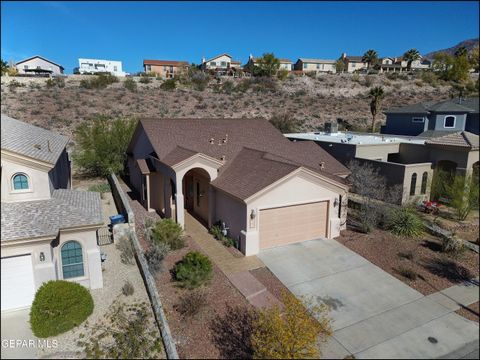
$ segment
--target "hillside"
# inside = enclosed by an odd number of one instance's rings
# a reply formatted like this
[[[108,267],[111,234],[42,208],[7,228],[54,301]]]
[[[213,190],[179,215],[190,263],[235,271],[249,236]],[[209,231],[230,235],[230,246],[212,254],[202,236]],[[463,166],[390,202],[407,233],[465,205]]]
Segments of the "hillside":
[[[64,88],[46,87],[46,79],[16,78],[2,77],[1,95],[2,99],[1,106],[2,113],[71,136],[74,129],[77,124],[97,114],[105,114],[113,116],[193,118],[210,117],[220,118],[257,117],[269,118],[276,112],[287,112],[292,116],[305,121],[305,130],[321,129],[326,122],[341,118],[358,128],[367,127],[371,118],[369,106],[368,92],[370,87],[380,85],[384,87],[386,95],[381,109],[428,100],[438,100],[448,98],[449,86],[433,87],[419,80],[389,80],[385,75],[343,75],[325,75],[315,79],[307,77],[295,77],[271,84],[250,86],[246,92],[233,91],[230,93],[218,92],[216,82],[212,81],[204,91],[198,91],[186,86],[170,91],[160,89],[161,80],[153,80],[148,84],[138,83],[138,92],[132,92],[124,88],[122,80],[104,89],[85,89],[80,87],[81,76],[68,76]],[[231,87],[237,86],[241,80],[235,79]],[[384,114],[379,114],[379,120],[384,122]]]
[[[463,46],[467,47],[466,48],[469,53],[474,47],[479,45],[479,38],[475,38],[477,39],[473,39],[465,40],[449,48],[444,49],[435,51],[429,53],[424,55],[424,57],[431,59],[433,58],[436,53],[446,52],[447,53],[451,55],[454,55],[455,51],[459,48]]]

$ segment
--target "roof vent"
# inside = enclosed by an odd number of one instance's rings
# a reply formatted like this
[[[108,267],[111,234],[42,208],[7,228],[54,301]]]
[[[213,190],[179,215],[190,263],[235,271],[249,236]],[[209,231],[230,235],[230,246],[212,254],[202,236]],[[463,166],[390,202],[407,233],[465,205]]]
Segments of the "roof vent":
[[[228,134],[226,134],[224,139],[222,141],[223,144],[227,143],[228,139]]]
[[[320,162],[319,166],[320,164],[320,170],[324,170],[325,164],[323,161],[321,162]]]
[[[222,155],[220,159],[221,161],[225,161],[226,157],[225,155]]]
[[[49,152],[52,152],[50,144],[50,140],[47,140],[47,147]]]
[[[210,138],[209,142],[210,144],[214,144],[214,140],[215,142],[214,138]]]
[[[39,150],[41,150],[41,145],[40,144],[36,144],[32,146]]]

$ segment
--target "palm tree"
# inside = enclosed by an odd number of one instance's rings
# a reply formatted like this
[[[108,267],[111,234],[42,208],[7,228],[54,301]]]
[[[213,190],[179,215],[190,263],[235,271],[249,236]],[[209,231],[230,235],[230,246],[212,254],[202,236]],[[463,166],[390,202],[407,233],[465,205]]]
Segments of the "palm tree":
[[[411,69],[412,62],[417,60],[421,59],[421,56],[417,49],[413,48],[404,53],[403,58],[406,62],[407,60],[407,71],[410,71]]]
[[[466,56],[468,53],[468,51],[466,47],[464,46],[459,47],[457,50],[456,50],[454,54],[457,58],[462,56]]]
[[[381,87],[378,86],[370,90],[369,95],[371,97],[370,108],[372,116],[372,123],[371,132],[374,133],[375,131],[376,116],[379,110],[381,105],[381,101],[385,95],[384,91],[385,90]]]
[[[371,64],[375,62],[378,58],[378,55],[376,51],[372,49],[371,49],[364,53],[364,54],[361,61],[367,63],[367,72],[369,69]]]

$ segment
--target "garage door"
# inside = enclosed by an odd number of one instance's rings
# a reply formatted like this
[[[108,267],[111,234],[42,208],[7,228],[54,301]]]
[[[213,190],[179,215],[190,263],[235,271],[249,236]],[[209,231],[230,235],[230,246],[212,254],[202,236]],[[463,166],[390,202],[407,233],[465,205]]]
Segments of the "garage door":
[[[31,255],[24,255],[22,256],[18,256],[5,258],[1,258],[1,311],[18,308],[22,308],[30,306],[34,298],[35,290],[32,261]]]
[[[264,249],[313,239],[321,237],[326,237],[327,233],[328,201],[274,208],[261,210],[259,219],[260,249]]]

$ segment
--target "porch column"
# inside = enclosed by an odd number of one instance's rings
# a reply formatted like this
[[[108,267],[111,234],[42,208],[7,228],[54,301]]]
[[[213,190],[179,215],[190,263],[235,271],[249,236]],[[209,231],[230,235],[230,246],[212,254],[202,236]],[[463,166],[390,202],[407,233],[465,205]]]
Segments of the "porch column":
[[[184,227],[184,199],[183,192],[182,179],[177,177],[176,182],[176,191],[175,200],[176,218],[176,222],[182,226],[183,229]]]

